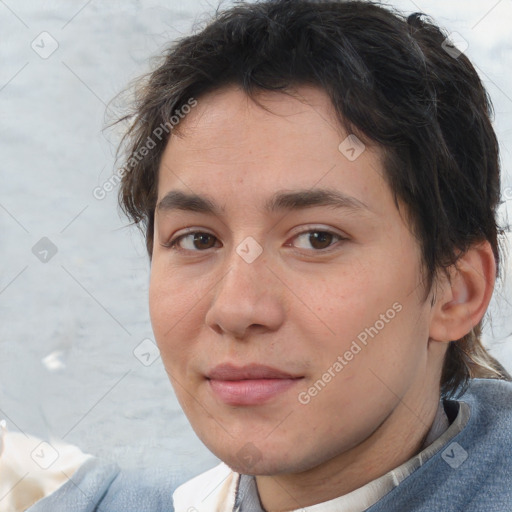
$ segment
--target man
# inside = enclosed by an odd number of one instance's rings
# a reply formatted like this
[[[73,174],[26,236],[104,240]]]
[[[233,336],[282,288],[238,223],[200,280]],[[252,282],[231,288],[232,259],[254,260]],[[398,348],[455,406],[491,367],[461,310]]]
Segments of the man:
[[[177,488],[173,497],[175,511],[404,510],[482,511],[510,509],[512,390],[508,375],[480,344],[481,321],[488,306],[499,267],[497,211],[500,187],[497,141],[489,119],[490,103],[473,67],[436,26],[418,14],[405,19],[380,6],[364,2],[323,2],[281,0],[238,5],[222,13],[203,30],[176,43],[142,87],[125,141],[128,154],[121,176],[120,202],[126,213],[143,228],[151,261],[150,306],[152,326],[166,368],[181,405],[200,439],[224,463]],[[107,485],[102,505],[117,506]],[[44,510],[49,501],[42,500],[33,510]],[[45,499],[58,501],[59,490]]]

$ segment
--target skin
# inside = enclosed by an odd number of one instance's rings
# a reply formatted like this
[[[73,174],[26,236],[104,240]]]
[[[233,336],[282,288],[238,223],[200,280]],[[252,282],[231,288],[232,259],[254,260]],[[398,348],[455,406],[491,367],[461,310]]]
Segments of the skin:
[[[171,189],[206,196],[225,210],[216,215],[177,209],[156,209],[150,287],[150,312],[155,337],[175,392],[194,430],[212,452],[239,473],[255,474],[262,505],[269,511],[297,509],[339,497],[390,471],[417,453],[432,424],[438,405],[441,368],[448,341],[464,335],[483,316],[492,292],[494,262],[487,244],[471,252],[451,281],[438,279],[435,306],[423,287],[420,249],[383,178],[382,153],[370,144],[355,161],[349,161],[337,148],[347,135],[339,124],[325,92],[312,87],[298,87],[295,98],[281,93],[261,93],[257,99],[272,111],[264,110],[234,86],[202,96],[168,142],[159,170],[158,203]],[[267,364],[301,378],[286,390],[261,405],[227,405],[214,394],[206,375],[215,365],[227,362],[240,366],[251,363]],[[335,189],[364,203],[368,208],[353,210],[320,206],[268,213],[263,203],[279,190],[320,188]],[[397,302],[402,308],[306,405],[298,401],[299,394],[308,390],[351,347],[351,343]],[[250,235],[264,251],[249,264],[235,250]],[[185,227],[214,236],[199,244],[189,235],[174,249],[164,245],[184,233]],[[311,243],[308,232],[334,232],[323,245]]]

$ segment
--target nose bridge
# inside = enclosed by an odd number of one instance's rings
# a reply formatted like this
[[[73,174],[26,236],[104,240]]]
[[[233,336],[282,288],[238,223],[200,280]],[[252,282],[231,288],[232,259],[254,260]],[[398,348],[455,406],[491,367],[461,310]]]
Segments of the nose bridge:
[[[283,320],[284,308],[281,302],[282,295],[279,289],[279,281],[271,283],[274,278],[271,272],[266,268],[267,260],[264,256],[261,246],[256,246],[253,240],[244,240],[234,248],[227,261],[228,270],[217,285],[206,319],[206,323],[217,332],[230,332],[237,337],[243,337],[247,329],[252,325],[264,326],[272,330],[277,329]]]
[[[246,229],[241,229],[238,236],[226,257],[226,261],[227,273],[221,283],[221,287],[229,287],[246,286],[247,290],[258,293],[258,283],[261,283],[263,277],[268,271],[266,267],[268,253],[263,249],[263,244],[264,233],[259,233],[254,236],[248,235]],[[243,226],[243,219],[239,219]],[[257,236],[258,240],[254,237]]]
[[[267,276],[264,275],[268,272],[265,265],[265,259],[262,255],[262,250],[258,256],[255,250],[255,246],[249,241],[244,241],[237,245],[233,250],[229,257],[228,266],[229,270],[220,284],[219,293],[223,293],[227,295],[234,294],[241,300],[248,302],[252,302],[258,299],[264,292],[266,286],[268,289]]]

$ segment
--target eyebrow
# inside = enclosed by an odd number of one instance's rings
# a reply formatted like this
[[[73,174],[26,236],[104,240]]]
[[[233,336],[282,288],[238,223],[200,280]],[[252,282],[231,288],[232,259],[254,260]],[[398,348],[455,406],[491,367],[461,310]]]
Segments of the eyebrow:
[[[370,210],[365,203],[354,197],[346,195],[336,190],[320,188],[291,191],[278,191],[269,199],[265,202],[264,207],[267,212],[272,213],[284,211],[289,211],[322,206],[355,211]],[[188,211],[216,215],[220,216],[225,211],[224,207],[217,206],[214,201],[207,197],[178,190],[170,190],[158,203],[156,209],[162,212],[177,210]]]

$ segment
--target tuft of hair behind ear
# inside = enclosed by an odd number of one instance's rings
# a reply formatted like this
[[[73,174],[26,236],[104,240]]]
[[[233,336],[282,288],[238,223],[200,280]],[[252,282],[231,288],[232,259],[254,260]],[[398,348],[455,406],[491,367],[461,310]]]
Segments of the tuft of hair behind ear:
[[[487,350],[483,345],[481,338],[482,330],[482,324],[480,321],[468,334],[459,340],[450,342],[445,358],[441,380],[442,385],[441,392],[444,398],[449,399],[453,397],[458,398],[463,395],[469,385],[470,379],[476,378],[493,379],[512,381],[512,377],[507,371]]]

